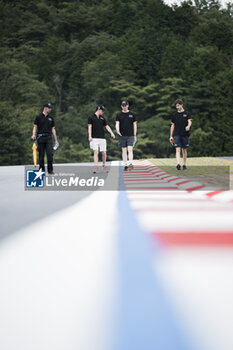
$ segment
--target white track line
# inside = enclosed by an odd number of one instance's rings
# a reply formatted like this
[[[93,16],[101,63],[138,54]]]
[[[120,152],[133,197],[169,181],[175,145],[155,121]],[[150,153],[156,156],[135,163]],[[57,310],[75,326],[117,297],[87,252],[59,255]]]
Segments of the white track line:
[[[115,296],[116,244],[115,240],[117,192],[101,192],[97,191],[71,207],[50,216],[19,232],[1,244],[0,249],[0,343],[0,348],[4,350],[49,350],[53,349],[60,350],[107,350],[111,347],[113,311],[113,300]]]

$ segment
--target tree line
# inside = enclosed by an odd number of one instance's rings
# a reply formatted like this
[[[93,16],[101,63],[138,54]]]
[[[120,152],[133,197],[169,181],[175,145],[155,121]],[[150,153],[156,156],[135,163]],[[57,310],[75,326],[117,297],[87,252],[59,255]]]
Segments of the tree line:
[[[66,1],[56,0],[0,0],[0,165],[27,164],[32,163],[32,155],[30,138],[35,117],[41,112],[44,102],[49,101],[54,104],[53,114],[60,146],[55,155],[55,162],[83,162],[92,160],[87,134],[87,117],[94,113],[96,105],[100,103],[106,106],[105,116],[110,126],[114,129],[116,115],[120,110],[121,99],[127,99],[138,121],[138,141],[135,150],[135,158],[164,157],[174,157],[174,151],[168,141],[171,115],[174,111],[174,100],[181,97],[193,118],[189,156],[217,156],[232,155],[233,145],[232,131],[233,127],[232,103],[233,99],[233,6],[229,3],[227,8],[222,8],[218,0],[203,0],[185,1],[178,5],[167,6],[162,0],[73,0]],[[112,141],[107,134],[108,144],[108,160],[120,159],[120,150],[117,146],[117,140]]]

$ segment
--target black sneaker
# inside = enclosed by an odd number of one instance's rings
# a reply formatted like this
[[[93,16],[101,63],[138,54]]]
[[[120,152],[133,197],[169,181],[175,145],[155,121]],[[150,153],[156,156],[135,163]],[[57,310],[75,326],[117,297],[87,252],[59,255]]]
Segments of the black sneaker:
[[[187,169],[186,165],[183,165],[183,170],[187,170]]]
[[[178,170],[182,169],[181,168],[180,164],[177,164],[176,169]]]
[[[55,172],[51,171],[47,173],[50,175],[54,175],[54,173]]]
[[[125,166],[124,169],[124,171],[128,171],[128,166]]]

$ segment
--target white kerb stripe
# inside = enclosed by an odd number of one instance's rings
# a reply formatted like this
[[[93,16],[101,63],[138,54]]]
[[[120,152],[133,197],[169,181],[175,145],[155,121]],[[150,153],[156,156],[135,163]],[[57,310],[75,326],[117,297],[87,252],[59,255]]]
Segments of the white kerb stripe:
[[[115,230],[115,217],[117,192],[101,192],[97,191],[73,206],[52,215],[19,232],[1,244],[0,249],[0,333],[0,348],[10,350],[20,349],[27,350],[62,350],[66,349],[73,350],[105,350],[110,349],[112,309],[115,286]]]

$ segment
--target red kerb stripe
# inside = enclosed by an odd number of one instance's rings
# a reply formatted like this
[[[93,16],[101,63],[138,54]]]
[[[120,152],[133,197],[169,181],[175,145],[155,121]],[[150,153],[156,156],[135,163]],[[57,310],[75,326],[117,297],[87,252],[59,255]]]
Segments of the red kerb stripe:
[[[211,232],[186,232],[184,233],[153,233],[154,236],[160,239],[160,241],[168,245],[179,245],[202,246],[200,245],[209,246],[214,246],[219,245],[223,246],[228,245],[233,245],[233,232],[215,232],[217,233]]]

